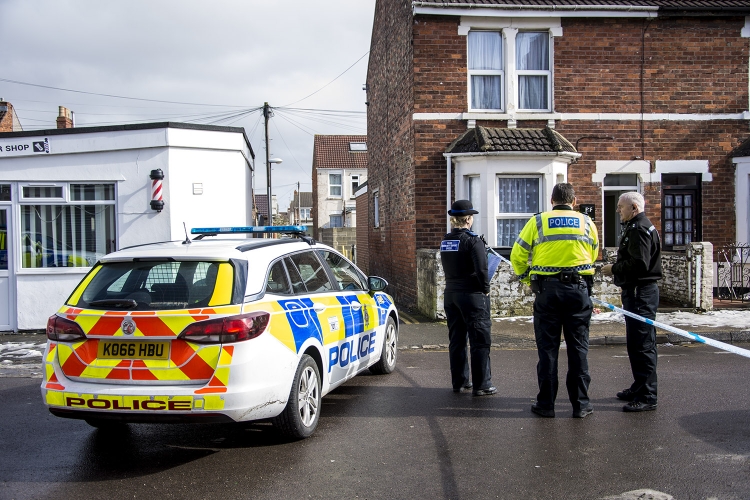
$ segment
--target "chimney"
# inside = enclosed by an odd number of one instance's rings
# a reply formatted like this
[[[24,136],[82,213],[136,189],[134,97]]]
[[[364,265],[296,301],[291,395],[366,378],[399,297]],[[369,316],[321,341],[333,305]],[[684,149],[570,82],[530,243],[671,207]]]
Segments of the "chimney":
[[[65,107],[59,105],[59,114],[57,118],[57,128],[61,129],[74,128],[73,112]]]
[[[0,98],[0,132],[10,132],[21,131],[23,130],[12,104]]]

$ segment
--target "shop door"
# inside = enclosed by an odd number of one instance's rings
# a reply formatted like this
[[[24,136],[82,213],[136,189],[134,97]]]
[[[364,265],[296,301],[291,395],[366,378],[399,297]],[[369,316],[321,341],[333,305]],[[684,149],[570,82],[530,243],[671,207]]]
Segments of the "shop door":
[[[0,207],[0,331],[7,331],[12,330],[11,322],[12,304],[13,303],[11,295],[9,265],[12,261],[9,257],[9,234],[11,234],[9,225],[10,223],[10,207]]]

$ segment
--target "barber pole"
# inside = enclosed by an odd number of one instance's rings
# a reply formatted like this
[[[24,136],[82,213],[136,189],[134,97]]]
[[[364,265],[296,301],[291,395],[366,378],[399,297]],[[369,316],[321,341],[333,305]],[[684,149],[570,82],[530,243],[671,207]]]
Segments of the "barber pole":
[[[162,181],[164,177],[163,171],[160,169],[155,169],[150,172],[150,177],[152,180],[152,190],[150,206],[154,210],[161,212],[164,207],[162,188]]]

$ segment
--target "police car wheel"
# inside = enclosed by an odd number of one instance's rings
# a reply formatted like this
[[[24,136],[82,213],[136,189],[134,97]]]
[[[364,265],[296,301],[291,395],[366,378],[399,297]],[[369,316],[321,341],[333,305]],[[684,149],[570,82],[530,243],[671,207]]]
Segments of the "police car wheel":
[[[389,374],[395,369],[398,349],[398,330],[392,317],[389,316],[386,323],[384,339],[380,359],[375,364],[370,367],[370,371],[375,374]]]
[[[312,358],[305,354],[301,359],[296,372],[287,405],[280,415],[273,419],[274,425],[284,434],[292,438],[297,439],[309,437],[314,431],[318,424],[321,399],[321,382],[318,367]]]

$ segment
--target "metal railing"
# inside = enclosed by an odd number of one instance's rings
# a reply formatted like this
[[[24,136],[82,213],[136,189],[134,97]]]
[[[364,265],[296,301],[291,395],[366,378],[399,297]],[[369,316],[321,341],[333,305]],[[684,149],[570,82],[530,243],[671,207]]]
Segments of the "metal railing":
[[[717,252],[718,259],[717,266],[717,298],[722,301],[726,300],[731,301],[750,302],[750,245],[742,243],[737,243],[725,246]]]

